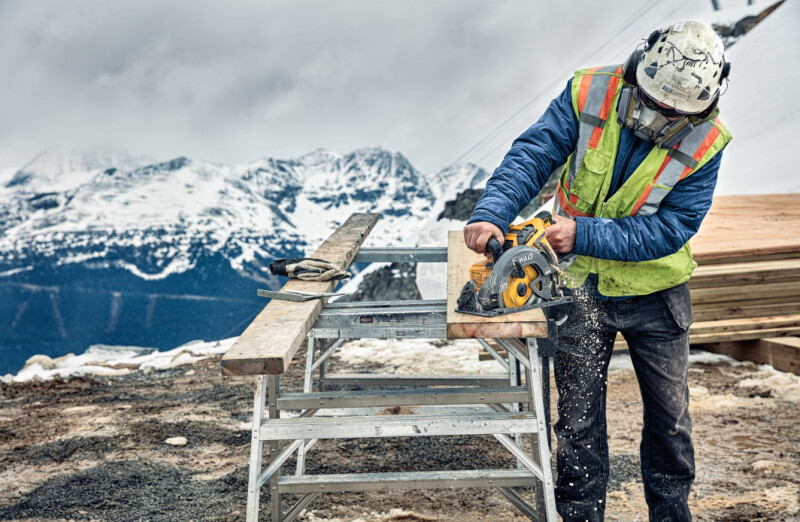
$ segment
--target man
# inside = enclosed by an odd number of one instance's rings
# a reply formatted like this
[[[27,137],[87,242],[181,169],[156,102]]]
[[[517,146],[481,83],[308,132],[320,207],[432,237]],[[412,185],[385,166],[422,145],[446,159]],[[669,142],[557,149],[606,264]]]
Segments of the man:
[[[518,138],[493,175],[463,232],[469,248],[483,254],[490,236],[500,239],[520,210],[537,194],[553,170],[563,164],[557,194],[555,223],[547,231],[547,239],[557,253],[575,252],[576,260],[564,275],[575,303],[567,306],[568,321],[559,329],[559,351],[554,360],[559,418],[554,427],[557,440],[557,507],[564,521],[603,520],[609,467],[605,407],[607,371],[615,336],[620,331],[628,344],[643,399],[644,423],[640,452],[643,481],[651,520],[691,520],[687,500],[695,472],[688,403],[688,329],[693,319],[687,282],[696,264],[687,241],[696,233],[711,204],[722,151],[732,137],[717,117],[720,88],[730,70],[721,40],[708,26],[697,22],[681,22],[651,34],[643,48],[635,50],[624,65],[578,71],[538,121]]]

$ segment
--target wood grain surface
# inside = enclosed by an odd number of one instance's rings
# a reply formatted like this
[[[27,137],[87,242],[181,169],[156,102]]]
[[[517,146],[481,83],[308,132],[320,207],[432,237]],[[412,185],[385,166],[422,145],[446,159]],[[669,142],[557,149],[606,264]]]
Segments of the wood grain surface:
[[[694,258],[700,264],[707,264],[737,261],[753,261],[791,257],[800,257],[800,193],[735,196],[717,196],[699,231],[691,241]]]
[[[304,302],[294,302],[278,300],[271,300],[228,351],[221,361],[223,373],[227,375],[245,375],[280,374],[285,372],[305,337],[312,327],[327,299],[317,299]],[[328,238],[311,257],[325,259],[345,270],[350,265],[364,240],[376,223],[379,215],[368,213],[358,213],[353,215]],[[336,282],[315,282],[292,279],[281,289],[311,292],[332,292]]]

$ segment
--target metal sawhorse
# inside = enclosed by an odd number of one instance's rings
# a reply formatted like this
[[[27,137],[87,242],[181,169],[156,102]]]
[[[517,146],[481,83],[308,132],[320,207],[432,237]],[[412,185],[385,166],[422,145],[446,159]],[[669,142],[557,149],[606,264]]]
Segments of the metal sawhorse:
[[[349,374],[325,375],[326,361],[346,339],[369,338],[446,338],[446,300],[327,303],[308,336],[303,392],[281,394],[278,375],[258,375],[255,390],[247,507],[247,521],[258,520],[260,487],[269,483],[272,521],[291,522],[321,493],[399,489],[468,488],[495,488],[531,520],[556,522],[556,514],[549,446],[549,415],[542,396],[549,396],[549,363],[541,364],[536,340],[495,339],[496,344],[506,350],[507,360],[484,339],[477,340],[507,371],[501,375],[402,375]],[[517,469],[306,475],[305,466],[309,451],[319,439],[472,435],[493,435],[517,460]],[[361,415],[314,416],[321,410],[405,406],[450,406],[486,405],[486,413],[453,413],[365,416]],[[354,262],[446,262],[447,248],[364,249],[358,252]],[[513,487],[534,486],[537,495],[532,506]],[[297,452],[295,475],[280,475],[281,467]],[[285,494],[303,495],[285,512],[280,498]],[[280,413],[289,410],[299,411],[299,415],[282,419]],[[261,466],[265,441],[268,446],[267,467]],[[529,451],[523,450],[523,436],[530,440]],[[314,388],[314,372],[318,372],[316,392]]]

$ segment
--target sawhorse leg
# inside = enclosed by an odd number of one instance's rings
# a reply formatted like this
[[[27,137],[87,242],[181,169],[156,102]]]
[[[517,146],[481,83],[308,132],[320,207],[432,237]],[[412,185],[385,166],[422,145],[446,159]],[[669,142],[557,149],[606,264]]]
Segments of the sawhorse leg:
[[[536,338],[527,338],[527,351],[530,364],[530,368],[526,368],[526,379],[528,383],[529,407],[533,408],[537,421],[538,432],[536,452],[534,459],[541,468],[544,476],[542,496],[537,494],[537,510],[539,514],[539,520],[545,520],[555,522],[557,518],[554,491],[554,485],[551,464],[551,455],[549,442],[545,444],[549,437],[548,426],[545,420],[545,415],[543,397],[544,393],[538,395],[535,390],[543,390],[540,372],[541,364],[537,349]]]
[[[260,495],[260,488],[258,480],[261,473],[263,450],[263,442],[259,436],[260,429],[264,412],[266,396],[266,387],[264,384],[264,376],[258,376],[256,380],[254,398],[254,403],[251,436],[251,451],[250,455],[248,488],[246,522],[254,522],[258,520],[258,515]]]
[[[521,386],[521,370],[520,363],[513,354],[508,353],[508,370],[510,385],[513,386]],[[518,403],[512,403],[510,406],[511,411],[517,412],[522,411],[522,404]],[[514,438],[517,445],[522,448],[522,434],[515,434]],[[523,463],[518,458],[517,463],[517,469],[523,469],[524,467]]]
[[[263,440],[260,439],[259,435],[265,412],[265,405],[267,406],[268,418],[275,419],[279,417],[277,402],[279,379],[278,375],[257,376],[254,398],[253,420],[251,434],[251,451],[250,455],[248,489],[246,521],[254,522],[258,520],[260,500],[260,487],[259,480],[262,472],[263,448]],[[277,522],[281,520],[281,505],[278,487],[279,470],[270,477],[270,493],[272,520]],[[278,457],[279,447],[279,441],[269,442],[269,463]]]
[[[279,522],[282,520],[281,511],[281,499],[278,487],[278,479],[280,475],[280,468],[270,477],[271,522]],[[277,401],[279,390],[279,375],[267,375],[268,399],[268,407],[269,419],[275,419],[279,418],[279,411],[277,408]],[[269,443],[270,451],[270,463],[279,456],[280,441],[272,441]]]

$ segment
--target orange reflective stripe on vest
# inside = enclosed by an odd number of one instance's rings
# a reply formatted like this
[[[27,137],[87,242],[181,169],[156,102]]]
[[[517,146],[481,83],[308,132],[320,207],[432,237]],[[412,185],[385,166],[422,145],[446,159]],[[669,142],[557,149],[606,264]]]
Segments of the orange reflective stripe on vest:
[[[567,186],[572,186],[583,158],[588,147],[597,148],[612,103],[615,97],[620,78],[612,75],[614,73],[621,74],[621,67],[615,66],[595,68],[581,78],[580,90],[578,100],[578,109],[580,116],[578,141],[569,174]],[[606,74],[592,74],[597,72]],[[610,79],[614,80],[613,85]]]
[[[577,197],[565,194],[573,184],[585,155],[587,148],[597,149],[609,114],[616,98],[616,93],[621,79],[618,75],[622,74],[622,67],[617,65],[590,69],[586,74],[582,76],[578,96],[579,128],[578,141],[569,170],[569,174],[566,179],[560,179],[557,192],[560,206],[570,217],[589,217],[593,215],[581,211],[573,206],[577,201]]]
[[[573,195],[569,196],[569,200],[567,200],[566,191],[559,182],[557,189],[557,196],[560,207],[571,217],[593,217],[593,214],[582,213],[572,205],[577,202],[577,198]]]
[[[719,130],[712,122],[707,121],[695,128],[677,147],[677,153],[669,151],[656,175],[640,196],[631,211],[631,215],[647,216],[655,213],[666,196],[678,182],[692,172],[720,134]]]

